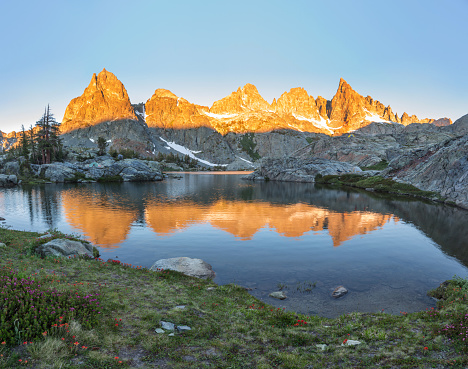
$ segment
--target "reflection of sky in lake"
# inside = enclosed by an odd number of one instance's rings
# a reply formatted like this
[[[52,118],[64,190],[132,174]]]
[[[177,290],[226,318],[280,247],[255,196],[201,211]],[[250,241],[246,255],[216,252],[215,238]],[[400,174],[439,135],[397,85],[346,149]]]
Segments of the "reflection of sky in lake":
[[[158,183],[138,183],[78,185],[53,185],[31,188],[3,190],[0,194],[0,214],[12,228],[43,231],[55,227],[67,233],[78,233],[102,247],[103,258],[116,257],[125,262],[150,267],[157,259],[182,256],[200,258],[211,264],[217,273],[216,283],[235,283],[256,288],[252,293],[264,300],[266,291],[275,290],[278,283],[293,284],[302,281],[318,281],[316,291],[306,298],[297,296],[289,289],[290,297],[280,304],[299,310],[320,313],[330,308],[327,298],[330,288],[343,284],[353,292],[345,299],[333,303],[336,314],[354,309],[375,310],[368,296],[379,296],[379,301],[385,301],[384,294],[396,301],[399,297],[408,302],[405,311],[422,308],[432,303],[425,295],[426,291],[455,274],[467,276],[467,237],[468,212],[444,206],[357,192],[317,188],[312,184],[243,182],[238,176],[185,174],[182,180],[171,179]],[[307,299],[311,306],[302,306]]]

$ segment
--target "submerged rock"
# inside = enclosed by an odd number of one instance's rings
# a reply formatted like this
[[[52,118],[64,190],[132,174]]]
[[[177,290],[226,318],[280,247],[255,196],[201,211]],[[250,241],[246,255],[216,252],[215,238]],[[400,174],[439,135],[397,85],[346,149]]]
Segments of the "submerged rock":
[[[214,278],[215,273],[212,269],[211,265],[200,259],[196,259],[185,257],[179,257],[177,258],[161,259],[157,261],[151,266],[150,270],[166,269],[173,270],[180,272],[187,275],[199,278],[207,279],[208,278]]]
[[[348,293],[348,290],[343,286],[337,286],[332,293],[332,297],[337,298],[339,298],[343,296]]]
[[[277,299],[283,300],[287,298],[287,297],[283,291],[275,291],[277,292],[273,292],[269,294],[269,296]]]

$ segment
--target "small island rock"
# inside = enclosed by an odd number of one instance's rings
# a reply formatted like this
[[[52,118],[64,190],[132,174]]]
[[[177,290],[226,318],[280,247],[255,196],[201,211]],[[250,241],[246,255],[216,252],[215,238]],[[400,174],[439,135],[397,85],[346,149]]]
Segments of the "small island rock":
[[[335,288],[335,289],[332,293],[332,297],[337,298],[339,298],[343,296],[348,293],[348,290],[343,286],[339,286]]]

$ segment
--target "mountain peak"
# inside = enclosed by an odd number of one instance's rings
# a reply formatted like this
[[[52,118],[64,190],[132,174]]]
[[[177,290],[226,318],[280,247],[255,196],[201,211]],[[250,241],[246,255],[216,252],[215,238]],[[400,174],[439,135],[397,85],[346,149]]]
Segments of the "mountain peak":
[[[249,83],[239,88],[226,97],[213,103],[210,112],[216,114],[229,114],[240,113],[249,110],[259,110],[263,111],[272,109],[271,108],[270,104],[266,101],[263,98],[259,93],[256,87],[252,84]]]
[[[94,73],[89,84],[84,91],[82,95],[72,100],[67,107],[62,121],[61,130],[64,133],[75,129],[97,124],[106,121],[110,121],[120,119],[128,119],[137,120],[136,116],[124,85],[119,81],[115,75],[103,69],[98,75]]]

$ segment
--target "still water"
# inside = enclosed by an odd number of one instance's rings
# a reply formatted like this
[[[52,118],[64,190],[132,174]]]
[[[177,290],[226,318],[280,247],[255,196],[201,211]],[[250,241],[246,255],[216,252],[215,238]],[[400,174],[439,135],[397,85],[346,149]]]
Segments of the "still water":
[[[256,183],[242,180],[238,174],[187,174],[180,179],[170,178],[156,183],[62,184],[6,189],[0,190],[0,216],[7,218],[3,225],[15,229],[41,231],[56,228],[66,233],[79,234],[101,248],[102,259],[117,258],[123,262],[149,267],[158,259],[184,256],[203,259],[214,267],[217,284],[233,283],[253,289],[249,292],[272,305],[304,313],[332,317],[352,311],[372,312],[384,310],[389,313],[410,312],[435,306],[435,301],[425,293],[453,275],[468,277],[468,211],[446,206],[352,190],[346,191],[299,183]],[[340,299],[331,298],[331,292],[339,285],[345,286],[350,292]],[[287,293],[288,299],[281,301],[267,295],[280,288]]]

